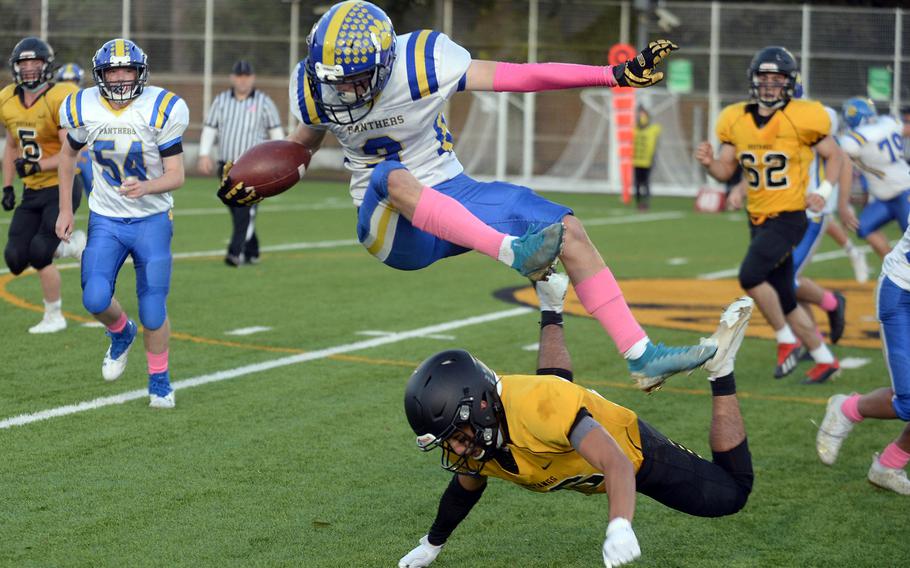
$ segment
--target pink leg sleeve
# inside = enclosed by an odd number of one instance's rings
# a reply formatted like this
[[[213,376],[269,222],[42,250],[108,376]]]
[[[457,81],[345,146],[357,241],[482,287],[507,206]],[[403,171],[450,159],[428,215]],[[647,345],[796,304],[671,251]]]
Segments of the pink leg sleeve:
[[[168,370],[168,350],[166,350],[162,353],[156,354],[147,351],[148,372],[151,374],[160,373]]]
[[[605,268],[598,273],[575,286],[577,296],[587,311],[598,320],[613,340],[620,352],[624,353],[640,340],[647,336],[631,312],[624,298],[620,287],[609,269]]]
[[[506,235],[495,230],[476,217],[458,201],[428,186],[424,185],[411,222],[415,227],[454,244],[477,251],[498,260],[500,248]]]

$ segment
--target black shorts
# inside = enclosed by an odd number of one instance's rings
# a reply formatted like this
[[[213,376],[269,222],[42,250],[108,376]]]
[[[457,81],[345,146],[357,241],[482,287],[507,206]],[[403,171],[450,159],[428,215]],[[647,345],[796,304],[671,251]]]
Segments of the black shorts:
[[[707,460],[681,445],[669,439],[644,421],[638,419],[644,460],[636,476],[637,492],[648,496],[669,507],[691,515],[705,517],[718,517],[736,513],[744,506],[751,491],[753,475],[747,447],[744,442],[735,449],[721,455],[727,466]],[[741,458],[736,466],[728,465],[736,462],[727,455],[735,452]]]
[[[55,228],[59,210],[58,196],[60,191],[56,185],[38,190],[24,189],[21,203],[16,209],[10,224],[6,249],[4,253],[7,264],[13,274],[18,274],[30,265],[39,271],[53,262],[53,255],[59,243]],[[73,188],[73,210],[77,209],[81,201],[82,187],[80,176],[75,176]]]
[[[778,292],[785,313],[789,313],[795,306],[795,299],[792,251],[801,241],[808,227],[807,217],[804,211],[784,212],[757,225],[750,220],[750,244],[739,271],[739,281],[744,290],[748,290],[764,282],[768,282]]]

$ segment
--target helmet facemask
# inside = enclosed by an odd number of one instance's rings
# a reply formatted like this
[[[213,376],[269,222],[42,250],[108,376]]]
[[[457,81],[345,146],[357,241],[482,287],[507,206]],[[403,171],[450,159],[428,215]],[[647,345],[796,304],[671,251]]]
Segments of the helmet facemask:
[[[460,401],[452,423],[439,436],[424,434],[417,437],[418,448],[423,451],[431,451],[437,447],[441,448],[441,467],[447,471],[474,474],[480,473],[485,462],[493,458],[495,450],[503,446],[504,438],[500,424],[499,412],[495,409],[500,405],[496,401],[478,400],[471,396],[466,396]],[[474,412],[474,408],[480,408],[479,416]],[[456,451],[455,442],[461,451]]]
[[[51,74],[49,70],[50,66],[48,62],[42,59],[23,58],[13,62],[12,69],[13,76],[16,83],[29,90],[37,90],[47,82]],[[38,68],[27,71],[23,70],[23,63],[27,61],[41,61],[42,65]]]
[[[752,74],[750,93],[753,99],[761,106],[768,109],[779,109],[786,105],[794,96],[794,81],[786,74],[774,72],[760,72]]]
[[[93,69],[93,76],[101,94],[104,98],[112,102],[124,103],[132,100],[136,98],[141,94],[148,79],[148,73],[147,66],[138,64],[128,64],[126,65],[107,65]],[[135,78],[131,80],[126,80],[110,81],[106,79],[107,72],[111,69],[126,68],[134,69],[136,73]]]

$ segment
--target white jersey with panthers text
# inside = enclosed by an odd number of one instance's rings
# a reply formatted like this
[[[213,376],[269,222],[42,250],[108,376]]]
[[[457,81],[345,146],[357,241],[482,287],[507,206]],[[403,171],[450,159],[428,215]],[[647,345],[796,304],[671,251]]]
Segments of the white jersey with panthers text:
[[[891,116],[878,116],[873,122],[861,125],[843,135],[839,139],[840,145],[866,175],[868,181],[870,194],[877,200],[889,200],[906,190],[910,189],[910,167],[903,158],[903,149],[902,124]]]
[[[908,228],[898,243],[885,258],[882,265],[882,274],[886,276],[899,286],[905,290],[910,291],[910,228]]]
[[[182,136],[189,123],[189,111],[185,102],[173,93],[159,87],[149,86],[125,108],[116,111],[101,95],[97,87],[87,88],[69,96],[60,107],[60,121],[68,130],[68,135],[76,142],[86,145],[92,156],[93,190],[88,200],[90,210],[104,216],[126,218],[140,218],[170,210],[174,205],[170,192],[146,195],[137,199],[123,196],[117,191],[125,177],[134,176],[141,180],[159,178],[163,173],[163,153],[166,157],[182,148]]]
[[[290,105],[295,117],[309,127],[328,130],[335,135],[343,147],[345,167],[352,172],[350,191],[355,205],[361,205],[373,166],[391,156],[405,165],[418,180],[427,185],[433,185],[451,179],[464,170],[454,153],[452,136],[448,129],[443,113],[445,102],[456,92],[464,88],[465,75],[471,61],[470,53],[441,33],[427,29],[398,36],[396,42],[396,56],[389,79],[370,112],[359,121],[349,125],[335,124],[316,106],[304,70],[303,62],[299,63],[290,80]]]
[[[813,151],[814,157],[809,172],[809,183],[807,187],[807,194],[815,192],[823,180],[825,180],[827,174],[826,167],[826,160],[818,155],[818,151]],[[822,211],[818,213],[813,212],[808,209],[806,210],[807,216],[811,219],[815,219],[823,215],[828,215],[834,212],[837,208],[839,187],[835,183],[832,193],[828,198]],[[831,133],[837,132],[838,127],[838,116],[836,111],[830,107],[824,106],[825,109],[831,121]]]

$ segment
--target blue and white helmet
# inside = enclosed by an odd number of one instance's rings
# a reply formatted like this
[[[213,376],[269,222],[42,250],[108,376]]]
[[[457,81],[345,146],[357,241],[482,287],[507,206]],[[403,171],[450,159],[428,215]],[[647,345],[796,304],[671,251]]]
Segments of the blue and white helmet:
[[[77,63],[67,63],[57,70],[55,77],[55,82],[72,82],[78,85],[81,85],[84,78],[84,71]]]
[[[844,102],[842,111],[845,123],[851,128],[856,128],[862,124],[868,122],[877,115],[876,108],[874,102],[870,99],[862,97],[854,97]]]
[[[93,58],[93,77],[103,97],[113,102],[125,102],[137,98],[142,92],[148,80],[147,55],[132,41],[121,38],[117,38],[104,43]],[[137,74],[136,80],[131,81],[107,82],[104,76],[106,70],[120,67],[136,68]]]
[[[316,105],[336,124],[351,124],[366,116],[388,81],[395,58],[395,35],[391,20],[381,9],[369,2],[353,0],[336,4],[317,21],[307,39],[309,53],[304,62],[306,75]]]

